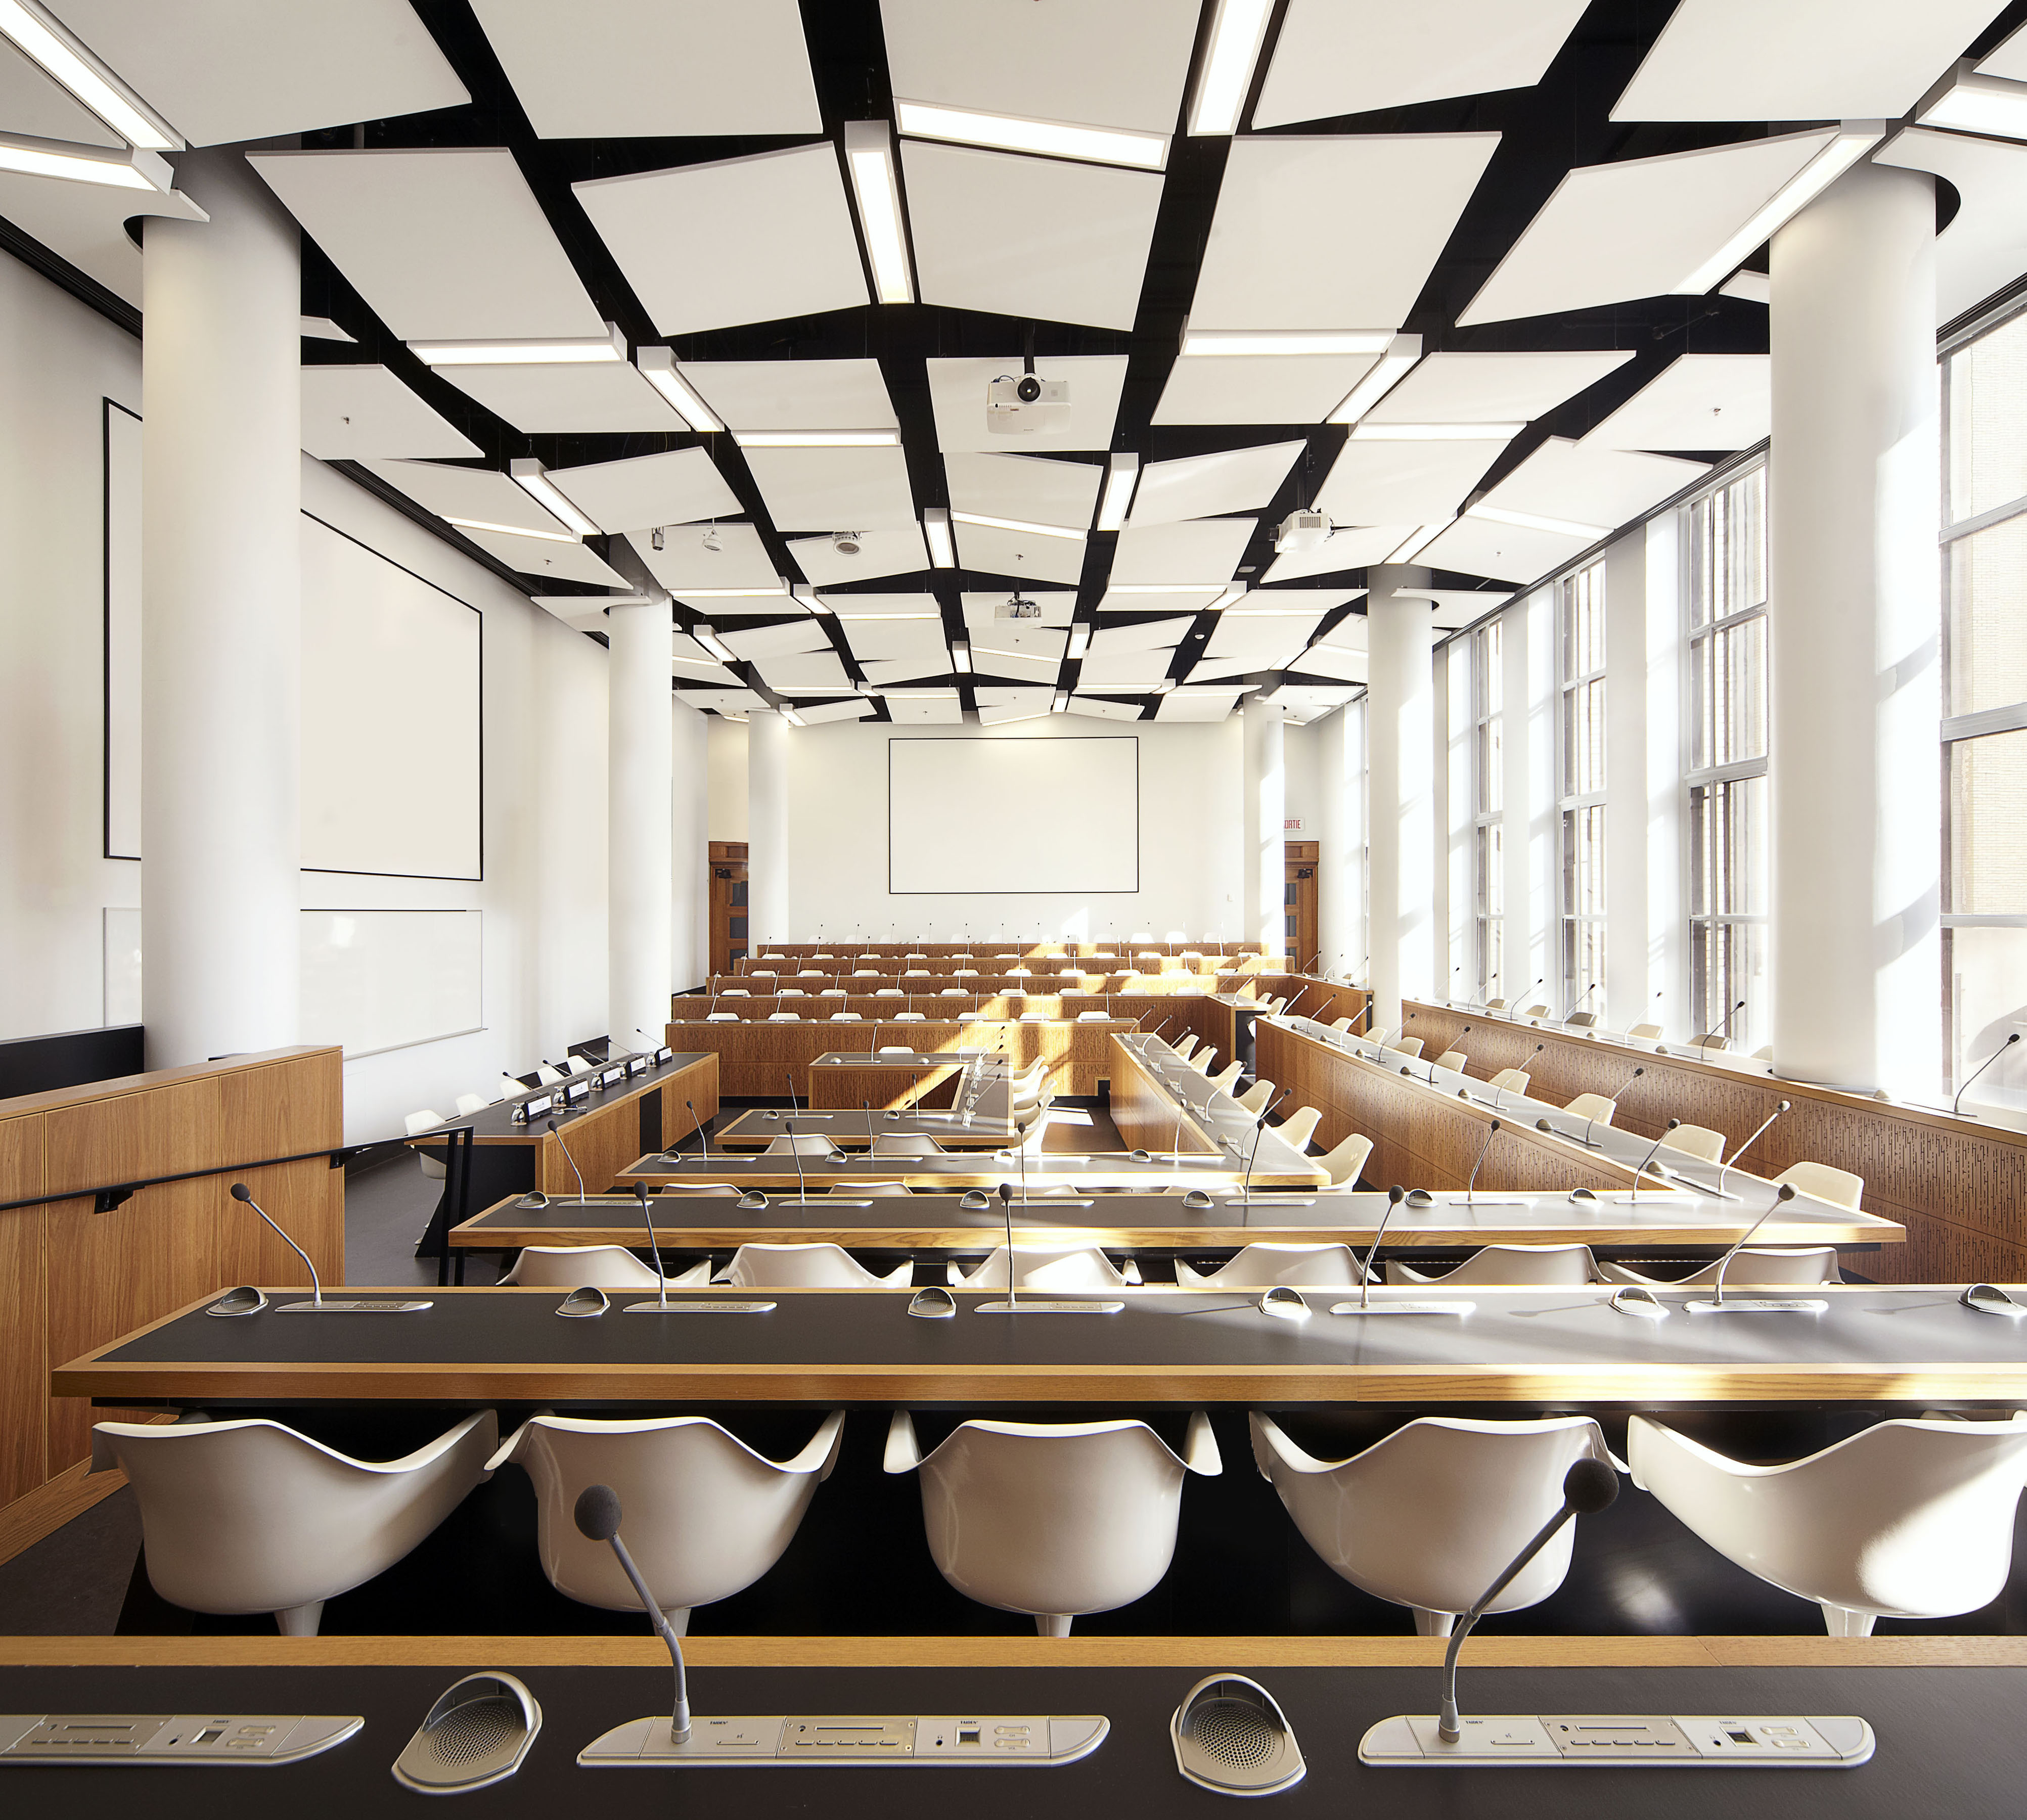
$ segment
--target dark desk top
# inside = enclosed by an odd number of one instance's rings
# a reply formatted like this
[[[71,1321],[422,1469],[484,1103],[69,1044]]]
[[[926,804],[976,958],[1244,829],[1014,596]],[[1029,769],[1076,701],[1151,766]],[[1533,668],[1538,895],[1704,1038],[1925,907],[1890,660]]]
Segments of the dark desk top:
[[[554,1116],[560,1128],[606,1107],[636,1098],[697,1065],[716,1060],[709,1052],[677,1052],[667,1061],[603,1091],[594,1086],[585,1102],[567,1108],[557,1103],[527,1123],[516,1122],[512,1116],[518,1108],[545,1096],[562,1094],[570,1083],[561,1082],[538,1087],[414,1135],[412,1142],[426,1144],[450,1130],[470,1126],[478,1143],[536,1143],[546,1135],[545,1118]],[[571,1077],[571,1080],[596,1083],[603,1069]],[[633,1052],[623,1052],[618,1060],[624,1063]]]
[[[951,1319],[911,1319],[906,1290],[682,1290],[672,1301],[772,1301],[767,1313],[624,1314],[654,1296],[619,1292],[602,1318],[559,1320],[556,1289],[434,1289],[434,1306],[418,1314],[209,1318],[199,1303],[53,1372],[52,1393],[125,1404],[166,1401],[433,1400],[452,1402],[604,1401],[1272,1402],[1580,1401],[1589,1404],[1816,1400],[2018,1399],[2027,1395],[2027,1346],[2014,1323],[1965,1309],[1948,1287],[1843,1287],[1814,1290],[1830,1305],[1825,1313],[1690,1315],[1672,1295],[1667,1320],[1636,1320],[1611,1309],[1608,1290],[1472,1290],[1467,1314],[1365,1319],[1328,1312],[1353,1292],[1316,1292],[1306,1323],[1262,1315],[1250,1296],[1156,1290],[1123,1291],[1124,1310],[1110,1315],[980,1314],[977,1305],[999,1297],[962,1293]],[[1375,1301],[1439,1299],[1421,1290],[1375,1290]],[[270,1290],[277,1304],[305,1299],[300,1290]]]
[[[2018,1813],[2027,1765],[2017,1667],[1854,1665],[1892,1660],[1890,1652],[1775,1666],[1683,1666],[1668,1648],[1592,1651],[1609,1666],[1472,1666],[1477,1656],[1512,1659],[1497,1639],[1473,1640],[1459,1682],[1466,1711],[1855,1714],[1870,1720],[1878,1741],[1873,1761],[1856,1770],[1372,1769],[1358,1763],[1357,1744],[1368,1726],[1396,1712],[1433,1712],[1439,1689],[1437,1649],[1374,1667],[1263,1666],[1250,1640],[1184,1639],[1197,1655],[1154,1666],[1095,1666],[1073,1637],[1053,1666],[713,1667],[708,1638],[693,1645],[691,1695],[696,1715],[1010,1712],[1105,1715],[1111,1731],[1089,1757],[1058,1767],[965,1772],[825,1768],[584,1771],[576,1752],[615,1725],[666,1708],[668,1665],[622,1641],[527,1639],[525,1653],[501,1653],[498,1639],[477,1638],[467,1659],[404,1663],[384,1640],[330,1638],[309,1657],[330,1666],[214,1665],[195,1640],[176,1640],[194,1659],[175,1664],[0,1668],[0,1708],[13,1711],[316,1712],[364,1715],[361,1731],[321,1756],[275,1768],[0,1767],[0,1785],[11,1812],[75,1820],[278,1811],[296,1820],[350,1820],[415,1803],[390,1778],[390,1766],[439,1693],[474,1667],[518,1672],[542,1707],[543,1727],[516,1776],[473,1796],[473,1812],[548,1819],[589,1807],[621,1817],[724,1811],[762,1820],[815,1814],[938,1820],[956,1803],[979,1820],[1114,1820],[1117,1815],[1226,1814],[1225,1799],[1183,1782],[1176,1771],[1167,1726],[1176,1705],[1202,1675],[1244,1666],[1283,1705],[1308,1764],[1304,1781],[1274,1799],[1272,1811],[1294,1816],[1379,1813],[1406,1820],[1909,1820],[1910,1815],[1996,1816]],[[1633,1667],[1649,1654],[1678,1660]]]
[[[1002,1083],[996,1090],[990,1088],[969,1124],[950,1111],[906,1112],[896,1117],[877,1110],[870,1116],[862,1109],[803,1109],[792,1113],[757,1108],[744,1112],[721,1128],[711,1142],[722,1150],[743,1150],[749,1154],[740,1161],[750,1165],[751,1154],[793,1130],[798,1136],[823,1136],[843,1149],[865,1150],[879,1136],[928,1137],[949,1150],[989,1150],[1004,1147],[1017,1135],[1006,1112],[1007,1093]]]
[[[997,1153],[932,1157],[826,1160],[805,1157],[799,1174],[791,1157],[711,1157],[707,1165],[700,1154],[685,1152],[643,1157],[618,1174],[620,1184],[727,1181],[768,1189],[796,1187],[799,1181],[821,1189],[858,1182],[903,1181],[915,1190],[996,1188],[1000,1181],[1019,1181],[1019,1161],[1002,1159]],[[1198,1185],[1209,1191],[1239,1188],[1246,1175],[1244,1163],[1222,1153],[1153,1157],[1143,1162],[1121,1152],[1083,1154],[1051,1152],[1039,1164],[1031,1158],[1028,1172],[1031,1189],[1047,1183],[1079,1191]],[[1254,1189],[1313,1187],[1325,1180],[1320,1168],[1290,1155],[1286,1167],[1260,1163],[1251,1173]]]

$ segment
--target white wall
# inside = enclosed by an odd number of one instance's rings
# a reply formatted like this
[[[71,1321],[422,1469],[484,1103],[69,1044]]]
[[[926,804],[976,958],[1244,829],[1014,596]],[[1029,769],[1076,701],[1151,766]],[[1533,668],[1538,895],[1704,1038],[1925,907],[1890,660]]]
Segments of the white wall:
[[[727,721],[714,715],[707,717],[707,840],[714,842],[745,842],[748,837],[747,781],[748,728],[744,722]]]
[[[1067,715],[993,728],[908,728],[845,723],[789,730],[790,940],[852,936],[957,938],[1039,933],[1079,939],[1126,938],[1137,932],[1236,940],[1240,921],[1241,744],[1236,716],[1220,725],[1138,724],[1130,730],[1140,739],[1140,890],[1117,895],[891,895],[888,890],[888,740],[921,736],[999,739],[1089,736],[1091,723]],[[1029,824],[1006,831],[1011,840],[1047,841],[1049,805],[1037,801]],[[714,766],[713,837],[721,834]]]

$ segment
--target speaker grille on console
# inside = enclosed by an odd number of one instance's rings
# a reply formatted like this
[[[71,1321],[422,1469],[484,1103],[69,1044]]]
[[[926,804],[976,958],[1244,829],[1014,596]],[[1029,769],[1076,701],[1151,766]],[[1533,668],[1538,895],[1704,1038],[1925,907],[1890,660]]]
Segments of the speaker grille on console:
[[[447,1768],[463,1767],[517,1742],[523,1726],[519,1704],[508,1696],[498,1695],[472,1701],[456,1707],[426,1733],[426,1741],[433,1757]]]
[[[1217,1699],[1205,1702],[1191,1715],[1190,1730],[1192,1739],[1209,1755],[1229,1767],[1253,1767],[1267,1760],[1277,1749],[1282,1733],[1256,1706],[1238,1700]]]

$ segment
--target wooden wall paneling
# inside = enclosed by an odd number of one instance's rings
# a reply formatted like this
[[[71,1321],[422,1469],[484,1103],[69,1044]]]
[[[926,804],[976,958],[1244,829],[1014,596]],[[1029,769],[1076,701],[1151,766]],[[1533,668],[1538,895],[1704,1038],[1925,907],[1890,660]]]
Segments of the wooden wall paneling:
[[[38,1205],[0,1213],[0,1307],[6,1310],[4,1345],[0,1345],[0,1505],[10,1502],[39,1486],[45,1478],[47,1444],[47,1383],[50,1360],[46,1322],[46,1209]],[[31,1117],[0,1120],[0,1201],[31,1198],[46,1191],[41,1119]]]
[[[1154,1153],[1217,1154],[1219,1146],[1185,1111],[1179,1120],[1179,1103],[1164,1085],[1117,1037],[1109,1039],[1111,1088],[1110,1113],[1123,1143],[1129,1149],[1146,1149]]]

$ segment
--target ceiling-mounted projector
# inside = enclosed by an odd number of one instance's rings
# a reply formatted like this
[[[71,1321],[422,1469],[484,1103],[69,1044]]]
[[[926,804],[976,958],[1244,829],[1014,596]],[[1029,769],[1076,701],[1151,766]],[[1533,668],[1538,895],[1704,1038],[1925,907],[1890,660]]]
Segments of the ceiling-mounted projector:
[[[1059,424],[1069,407],[1069,388],[1067,381],[1043,379],[1030,372],[994,378],[988,386],[987,423],[989,433],[995,434],[1032,434]]]
[[[1017,593],[995,607],[994,616],[996,620],[1021,621],[1039,621],[1043,616],[1043,608],[1038,602],[1024,597]]]
[[[1328,514],[1312,509],[1301,509],[1290,513],[1276,530],[1274,547],[1277,553],[1303,553],[1321,548],[1330,539],[1333,526]]]

